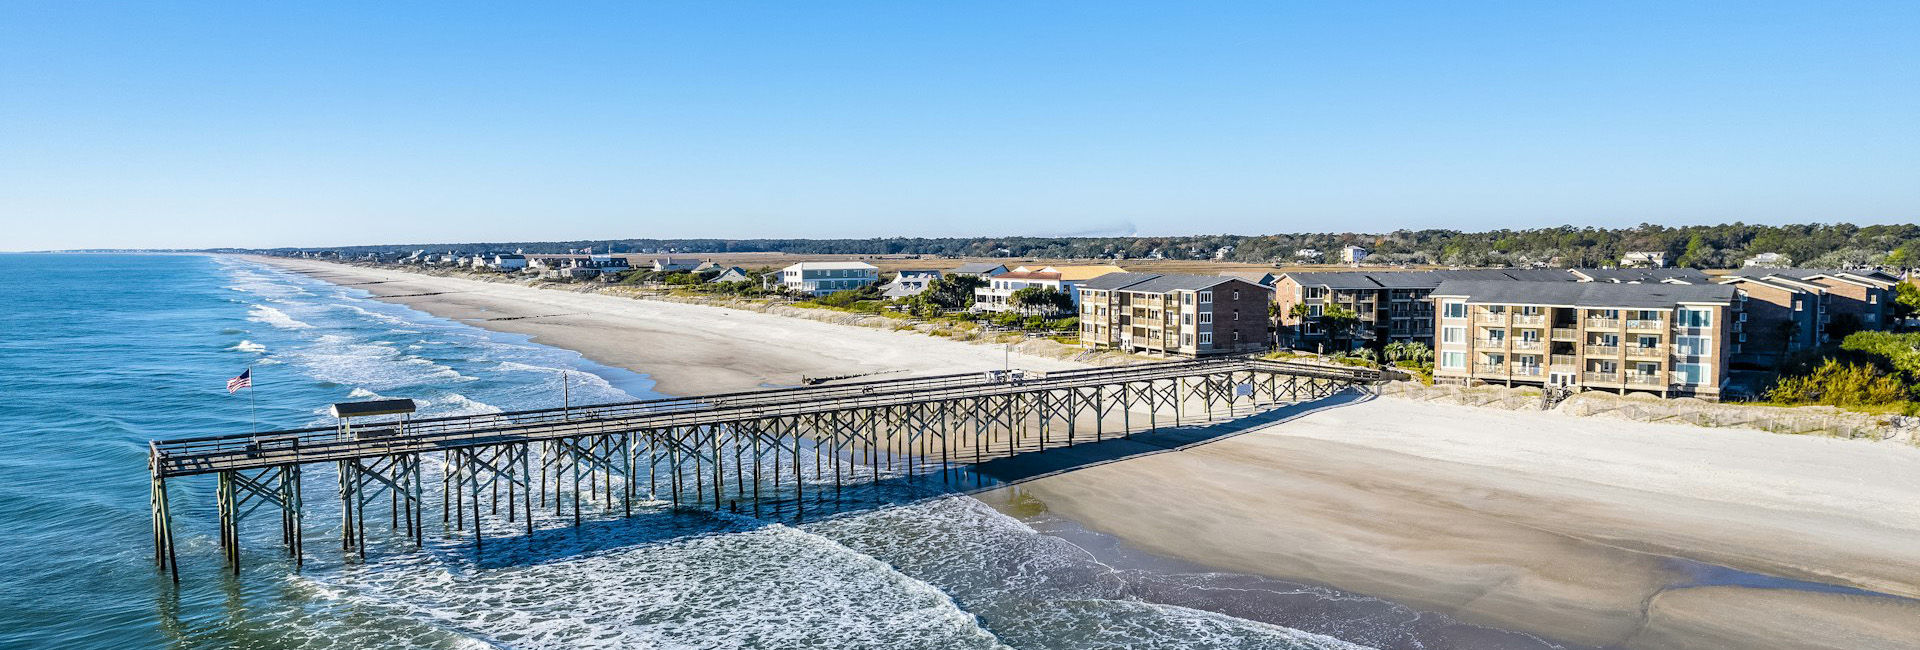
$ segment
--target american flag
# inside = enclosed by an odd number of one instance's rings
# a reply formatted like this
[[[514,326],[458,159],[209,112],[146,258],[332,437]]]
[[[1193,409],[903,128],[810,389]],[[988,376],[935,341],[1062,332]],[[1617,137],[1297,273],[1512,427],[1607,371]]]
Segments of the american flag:
[[[235,392],[242,388],[248,388],[252,385],[250,368],[236,377],[228,380],[227,384],[227,388],[230,394]]]

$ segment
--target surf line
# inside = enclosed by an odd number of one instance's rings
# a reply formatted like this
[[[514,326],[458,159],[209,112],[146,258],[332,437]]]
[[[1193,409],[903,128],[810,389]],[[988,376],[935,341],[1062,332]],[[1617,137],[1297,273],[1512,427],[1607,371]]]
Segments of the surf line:
[[[500,317],[481,319],[475,319],[482,321],[506,321],[528,319],[569,316],[582,315],[587,314],[583,312],[581,313],[569,313],[523,316]]]

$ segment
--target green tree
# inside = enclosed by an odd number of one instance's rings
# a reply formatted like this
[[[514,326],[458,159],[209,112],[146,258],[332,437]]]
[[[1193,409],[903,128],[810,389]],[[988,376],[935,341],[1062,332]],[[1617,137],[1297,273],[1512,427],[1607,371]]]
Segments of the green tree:
[[[1894,308],[1894,317],[1902,321],[1920,312],[1920,287],[1910,282],[1903,281],[1896,285],[1896,292]]]
[[[1031,286],[1013,291],[1009,296],[1009,303],[1020,313],[1032,315],[1052,315],[1070,311],[1073,306],[1071,296],[1052,287]]]

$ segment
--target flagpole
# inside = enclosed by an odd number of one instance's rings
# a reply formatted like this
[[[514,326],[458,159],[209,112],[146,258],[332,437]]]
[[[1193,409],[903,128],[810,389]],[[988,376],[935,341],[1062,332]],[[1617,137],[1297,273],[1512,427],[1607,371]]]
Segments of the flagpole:
[[[254,385],[257,380],[257,376],[252,375],[253,365],[250,365],[248,371],[248,385],[250,408],[251,432],[257,434],[257,402],[255,398]]]

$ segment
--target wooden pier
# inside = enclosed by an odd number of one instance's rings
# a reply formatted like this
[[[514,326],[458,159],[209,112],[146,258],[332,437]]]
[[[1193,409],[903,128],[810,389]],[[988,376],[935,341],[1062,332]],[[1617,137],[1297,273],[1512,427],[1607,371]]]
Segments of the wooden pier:
[[[303,558],[302,467],[331,462],[337,471],[342,551],[366,555],[368,514],[417,545],[424,544],[430,507],[424,465],[436,466],[441,535],[472,535],[476,547],[483,544],[482,513],[534,533],[536,510],[581,523],[584,499],[602,512],[632,514],[636,504],[652,499],[683,507],[759,512],[765,494],[803,505],[808,491],[835,490],[855,480],[878,481],[882,475],[948,475],[964,466],[1165,427],[1214,421],[1217,417],[1317,399],[1383,379],[1379,371],[1245,358],[1224,358],[1039,373],[971,373],[419,420],[395,420],[308,429],[156,441],[149,444],[155,562],[179,580],[168,480],[214,474],[221,543],[229,569],[240,571],[240,526],[261,507],[278,511],[284,548],[297,565]]]

